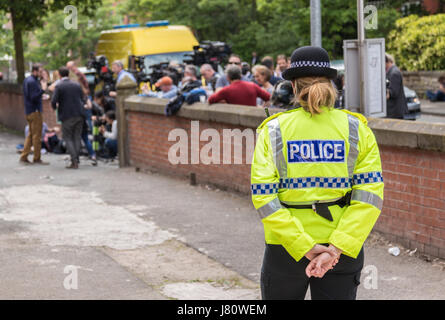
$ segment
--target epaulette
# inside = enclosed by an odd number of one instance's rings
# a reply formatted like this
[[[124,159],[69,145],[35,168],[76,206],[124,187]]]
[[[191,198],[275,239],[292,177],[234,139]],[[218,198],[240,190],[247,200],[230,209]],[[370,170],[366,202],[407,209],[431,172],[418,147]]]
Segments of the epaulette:
[[[368,122],[365,116],[359,113],[354,112],[344,109],[342,109],[340,110],[346,113],[356,117],[357,118],[367,126]]]
[[[299,109],[297,108],[298,109],[293,109],[277,113],[265,119],[257,129],[257,130],[261,130],[266,124],[268,122],[276,118],[281,115],[286,113],[290,113],[295,111]]]

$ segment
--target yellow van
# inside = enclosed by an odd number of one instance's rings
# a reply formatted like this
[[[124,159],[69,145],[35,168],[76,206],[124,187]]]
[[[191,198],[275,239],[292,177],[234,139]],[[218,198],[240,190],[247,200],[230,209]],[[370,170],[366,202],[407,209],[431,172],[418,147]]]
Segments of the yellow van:
[[[96,50],[96,56],[105,55],[111,65],[114,60],[119,60],[124,64],[124,68],[128,69],[128,57],[133,55],[136,56],[144,56],[145,70],[148,75],[151,71],[150,66],[158,63],[174,61],[181,63],[189,57],[185,55],[193,53],[193,47],[199,45],[199,43],[189,28],[185,26],[173,25],[169,25],[168,20],[148,22],[146,25],[132,24],[115,26],[112,30],[102,31],[98,43]]]

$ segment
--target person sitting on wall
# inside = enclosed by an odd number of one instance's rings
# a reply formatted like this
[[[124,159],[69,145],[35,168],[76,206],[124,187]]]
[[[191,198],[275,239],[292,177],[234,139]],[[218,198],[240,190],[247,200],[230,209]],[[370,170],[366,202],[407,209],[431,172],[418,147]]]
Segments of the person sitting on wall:
[[[432,102],[445,101],[445,76],[441,76],[438,80],[439,84],[439,90],[435,93],[429,90],[425,92],[428,99]]]
[[[161,90],[156,92],[150,91],[149,91],[146,85],[144,86],[142,96],[152,97],[156,98],[169,99],[175,97],[177,94],[178,88],[173,84],[173,80],[168,76],[164,76],[156,82],[155,86]]]
[[[210,96],[208,100],[209,104],[225,102],[230,104],[234,104],[250,106],[256,106],[258,97],[265,101],[269,101],[271,96],[268,92],[264,90],[254,83],[241,80],[241,69],[237,66],[230,65],[226,70],[227,79],[230,81],[230,85],[216,92]]]

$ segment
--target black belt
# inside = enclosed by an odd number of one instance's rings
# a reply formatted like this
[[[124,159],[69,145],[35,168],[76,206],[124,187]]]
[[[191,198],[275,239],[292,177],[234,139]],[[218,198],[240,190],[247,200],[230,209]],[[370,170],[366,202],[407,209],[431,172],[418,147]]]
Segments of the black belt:
[[[306,205],[289,205],[282,202],[281,201],[282,206],[287,207],[285,208],[300,209],[310,209],[314,210],[317,214],[330,221],[334,221],[333,220],[331,213],[329,209],[330,206],[338,205],[342,208],[347,205],[350,205],[351,196],[351,192],[348,192],[345,196],[335,201],[322,203],[318,202],[313,202],[312,204]]]

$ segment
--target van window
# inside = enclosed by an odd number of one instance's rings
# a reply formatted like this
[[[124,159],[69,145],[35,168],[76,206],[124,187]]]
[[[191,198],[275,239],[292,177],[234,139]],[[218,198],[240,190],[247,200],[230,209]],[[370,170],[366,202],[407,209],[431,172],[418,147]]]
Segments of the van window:
[[[193,53],[193,51],[188,51],[190,52],[178,52],[161,54],[147,55],[146,55],[144,60],[145,70],[146,73],[149,74],[153,71],[152,70],[151,66],[156,64],[169,62],[174,61],[180,64],[182,64],[185,60],[189,60],[191,56],[186,56]]]

